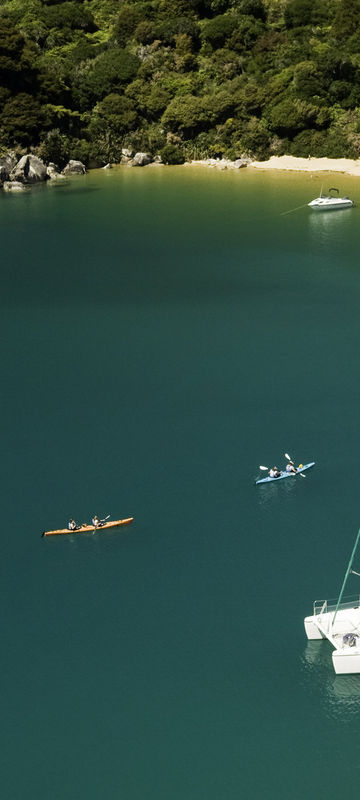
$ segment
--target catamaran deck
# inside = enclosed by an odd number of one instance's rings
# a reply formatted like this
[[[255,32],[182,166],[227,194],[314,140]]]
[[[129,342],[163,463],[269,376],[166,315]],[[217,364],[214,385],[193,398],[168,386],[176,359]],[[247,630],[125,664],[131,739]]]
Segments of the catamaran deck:
[[[332,655],[334,669],[337,674],[360,673],[360,595],[344,598],[340,604],[335,600],[315,601],[313,609],[313,615],[306,617],[304,621],[306,634],[308,639],[327,639],[334,648]]]

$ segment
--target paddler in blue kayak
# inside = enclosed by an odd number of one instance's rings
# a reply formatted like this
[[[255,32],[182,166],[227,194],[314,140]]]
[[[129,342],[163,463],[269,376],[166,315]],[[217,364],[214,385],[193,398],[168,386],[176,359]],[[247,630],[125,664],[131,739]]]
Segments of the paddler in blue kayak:
[[[280,477],[281,473],[281,471],[275,466],[269,469],[269,477],[272,478],[276,478]]]
[[[285,471],[288,473],[296,474],[297,473],[297,469],[296,469],[294,464],[293,461],[290,461],[286,464]]]

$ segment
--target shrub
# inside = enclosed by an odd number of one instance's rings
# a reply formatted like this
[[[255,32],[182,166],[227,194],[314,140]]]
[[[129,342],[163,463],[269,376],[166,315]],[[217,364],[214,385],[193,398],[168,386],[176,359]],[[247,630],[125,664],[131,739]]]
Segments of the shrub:
[[[38,152],[39,157],[43,159],[46,163],[53,162],[57,164],[60,169],[64,167],[70,158],[71,144],[69,137],[61,133],[59,129],[51,129],[46,135],[39,145]]]
[[[161,158],[164,164],[172,165],[176,165],[183,164],[185,160],[183,152],[179,148],[172,144],[166,144],[160,151]]]
[[[205,20],[202,27],[201,34],[202,40],[210,43],[213,48],[216,49],[222,46],[227,38],[232,34],[237,25],[237,18],[233,15],[226,14],[222,15],[219,15],[209,20]]]

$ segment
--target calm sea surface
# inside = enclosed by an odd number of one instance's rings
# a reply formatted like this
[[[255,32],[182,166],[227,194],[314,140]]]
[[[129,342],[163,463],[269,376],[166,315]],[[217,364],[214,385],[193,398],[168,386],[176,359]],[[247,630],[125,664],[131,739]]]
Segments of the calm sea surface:
[[[39,188],[24,196],[1,196],[1,418],[2,467],[1,584],[1,795],[4,800],[319,800],[358,799],[360,780],[360,676],[337,676],[333,672],[330,644],[306,641],[302,622],[316,599],[337,596],[360,521],[357,480],[359,466],[360,350],[360,186],[356,178],[244,171],[231,173],[189,168],[95,171],[64,186]],[[71,515],[81,522],[95,514],[117,518],[135,515],[133,526],[94,536],[41,538],[41,531],[66,525]],[[254,487],[259,464],[283,466],[286,451],[298,462],[317,461],[307,478]],[[304,205],[334,183],[359,203],[353,210],[317,215]],[[359,591],[360,579],[352,576],[347,593]]]

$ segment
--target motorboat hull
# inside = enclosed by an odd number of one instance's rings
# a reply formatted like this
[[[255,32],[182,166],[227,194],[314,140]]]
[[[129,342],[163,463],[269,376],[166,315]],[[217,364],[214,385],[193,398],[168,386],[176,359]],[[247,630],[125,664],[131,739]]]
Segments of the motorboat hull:
[[[320,197],[307,204],[311,209],[317,211],[324,211],[339,210],[353,207],[354,203],[348,198],[338,198]]]

